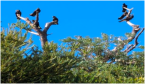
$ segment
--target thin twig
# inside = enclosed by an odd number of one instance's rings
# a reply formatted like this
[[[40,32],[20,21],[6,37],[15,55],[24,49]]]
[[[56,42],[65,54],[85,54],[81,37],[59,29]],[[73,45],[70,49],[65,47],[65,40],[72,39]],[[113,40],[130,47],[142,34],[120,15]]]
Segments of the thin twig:
[[[125,52],[131,47],[134,45],[132,44],[128,46],[124,51]]]
[[[38,33],[30,31],[27,32],[37,35],[40,35]]]

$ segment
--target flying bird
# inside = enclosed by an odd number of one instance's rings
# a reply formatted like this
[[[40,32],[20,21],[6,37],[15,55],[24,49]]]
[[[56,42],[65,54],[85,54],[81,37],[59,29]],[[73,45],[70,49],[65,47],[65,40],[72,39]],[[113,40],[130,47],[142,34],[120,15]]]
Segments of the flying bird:
[[[36,20],[32,20],[33,23],[37,28],[42,29],[39,25],[39,22],[36,22]]]
[[[18,13],[21,17],[21,11],[20,10],[16,10],[16,14],[15,12],[17,19],[21,20],[20,19],[17,15]]]
[[[38,7],[34,12],[29,15],[31,16],[35,16],[37,11],[39,14],[41,10],[39,8]]]
[[[53,23],[58,25],[58,18],[55,16],[53,16],[53,21],[56,23]]]
[[[123,8],[122,12],[125,12],[126,10],[124,7],[128,8],[127,7],[127,6],[124,2],[122,8]]]
[[[122,19],[129,13],[125,11],[123,15],[117,19]]]

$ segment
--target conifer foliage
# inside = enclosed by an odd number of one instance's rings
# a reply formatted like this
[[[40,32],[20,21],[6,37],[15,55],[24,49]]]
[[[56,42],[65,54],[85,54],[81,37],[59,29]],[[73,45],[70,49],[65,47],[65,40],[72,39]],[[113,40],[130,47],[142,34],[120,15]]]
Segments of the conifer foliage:
[[[125,13],[118,19],[122,20],[120,22],[126,21],[128,25],[132,27],[132,33],[126,33],[126,37],[116,37],[112,35],[108,35],[102,32],[102,37],[91,38],[87,36],[85,37],[79,36],[75,36],[75,38],[70,37],[61,40],[63,44],[59,45],[52,41],[48,43],[47,36],[47,32],[51,25],[58,25],[58,18],[53,15],[53,21],[49,22],[45,24],[45,28],[41,28],[38,22],[39,18],[40,8],[36,9],[30,16],[36,16],[36,19],[32,24],[29,18],[23,18],[21,15],[21,11],[19,10],[16,11],[16,15],[18,22],[12,24],[7,28],[3,28],[1,32],[1,82],[4,83],[144,83],[144,45],[138,45],[138,39],[140,35],[144,30],[145,28],[140,28],[139,25],[136,25],[128,21],[134,18],[130,16],[130,14],[134,8],[128,9],[127,5],[123,4],[123,9]],[[34,45],[31,37],[28,37],[28,32],[36,35],[40,37],[41,45],[43,50],[39,49],[38,46]],[[137,52],[132,52],[128,56],[128,52],[129,52],[136,48],[139,48],[143,51]],[[134,44],[128,45],[133,39],[135,42]],[[112,50],[111,47],[113,43],[115,47]],[[26,23],[20,22],[20,20],[26,21]],[[36,31],[34,33],[32,29]],[[126,17],[126,19],[122,18]],[[26,30],[25,32],[22,30]]]

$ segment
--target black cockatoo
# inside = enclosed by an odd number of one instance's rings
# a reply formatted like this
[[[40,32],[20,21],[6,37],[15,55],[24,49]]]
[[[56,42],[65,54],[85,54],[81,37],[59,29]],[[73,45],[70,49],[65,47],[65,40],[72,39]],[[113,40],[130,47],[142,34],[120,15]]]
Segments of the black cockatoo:
[[[36,14],[36,10],[39,14],[41,10],[38,8],[34,11],[34,12],[29,15],[31,16],[35,16]]]
[[[20,10],[16,10],[16,14],[15,12],[17,19],[21,19],[17,16],[18,13],[21,17],[21,11]]]
[[[126,7],[127,9],[127,5],[124,3],[122,7],[124,9],[121,11],[124,12],[127,10],[124,8],[123,7]]]
[[[42,29],[39,25],[39,22],[36,22],[36,20],[32,20],[33,23],[37,28]]]
[[[125,11],[123,15],[117,19],[122,19],[129,13]]]
[[[124,19],[123,19],[120,21],[118,22],[127,21],[128,21],[132,19],[133,17],[134,19],[134,15],[129,15],[129,16]]]
[[[56,23],[53,23],[58,25],[58,18],[54,16],[53,15],[53,21]]]

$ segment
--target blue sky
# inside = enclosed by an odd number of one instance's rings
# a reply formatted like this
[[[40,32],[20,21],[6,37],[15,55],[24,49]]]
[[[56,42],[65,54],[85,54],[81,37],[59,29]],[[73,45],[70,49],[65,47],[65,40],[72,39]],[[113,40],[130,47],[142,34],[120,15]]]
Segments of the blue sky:
[[[53,34],[48,36],[48,41],[53,41],[56,43],[62,44],[61,43],[60,39],[63,39],[69,37],[73,37],[73,39],[75,35],[79,35],[85,37],[85,36],[89,36],[92,38],[97,37],[101,37],[101,33],[105,33],[109,35],[120,36],[124,36],[125,38],[125,33],[131,33],[132,29],[131,25],[130,27],[126,22],[118,22],[118,17],[119,17],[123,14],[122,9],[122,4],[125,3],[128,5],[128,8],[134,8],[132,12],[133,15],[134,13],[134,18],[130,21],[133,23],[139,25],[142,29],[144,26],[144,2],[142,1],[2,1],[1,4],[1,21],[2,21],[1,25],[6,28],[8,27],[8,23],[16,23],[17,21],[15,14],[15,10],[19,9],[22,13],[22,17],[27,17],[31,20],[36,18],[28,15],[38,8],[42,9],[39,15],[39,23],[42,28],[44,28],[46,22],[48,22],[52,21],[52,16],[54,16],[58,17],[59,21],[59,25],[52,25],[48,31],[48,34],[53,33]],[[41,48],[41,44],[39,38],[39,36],[33,35],[32,37],[35,45],[39,46],[39,48]],[[139,37],[138,39],[139,45],[144,45],[144,33],[142,33]],[[141,51],[138,49],[133,49],[139,51]],[[134,39],[132,43],[134,44]],[[31,35],[29,34],[28,38]],[[20,20],[23,22],[25,21]]]

